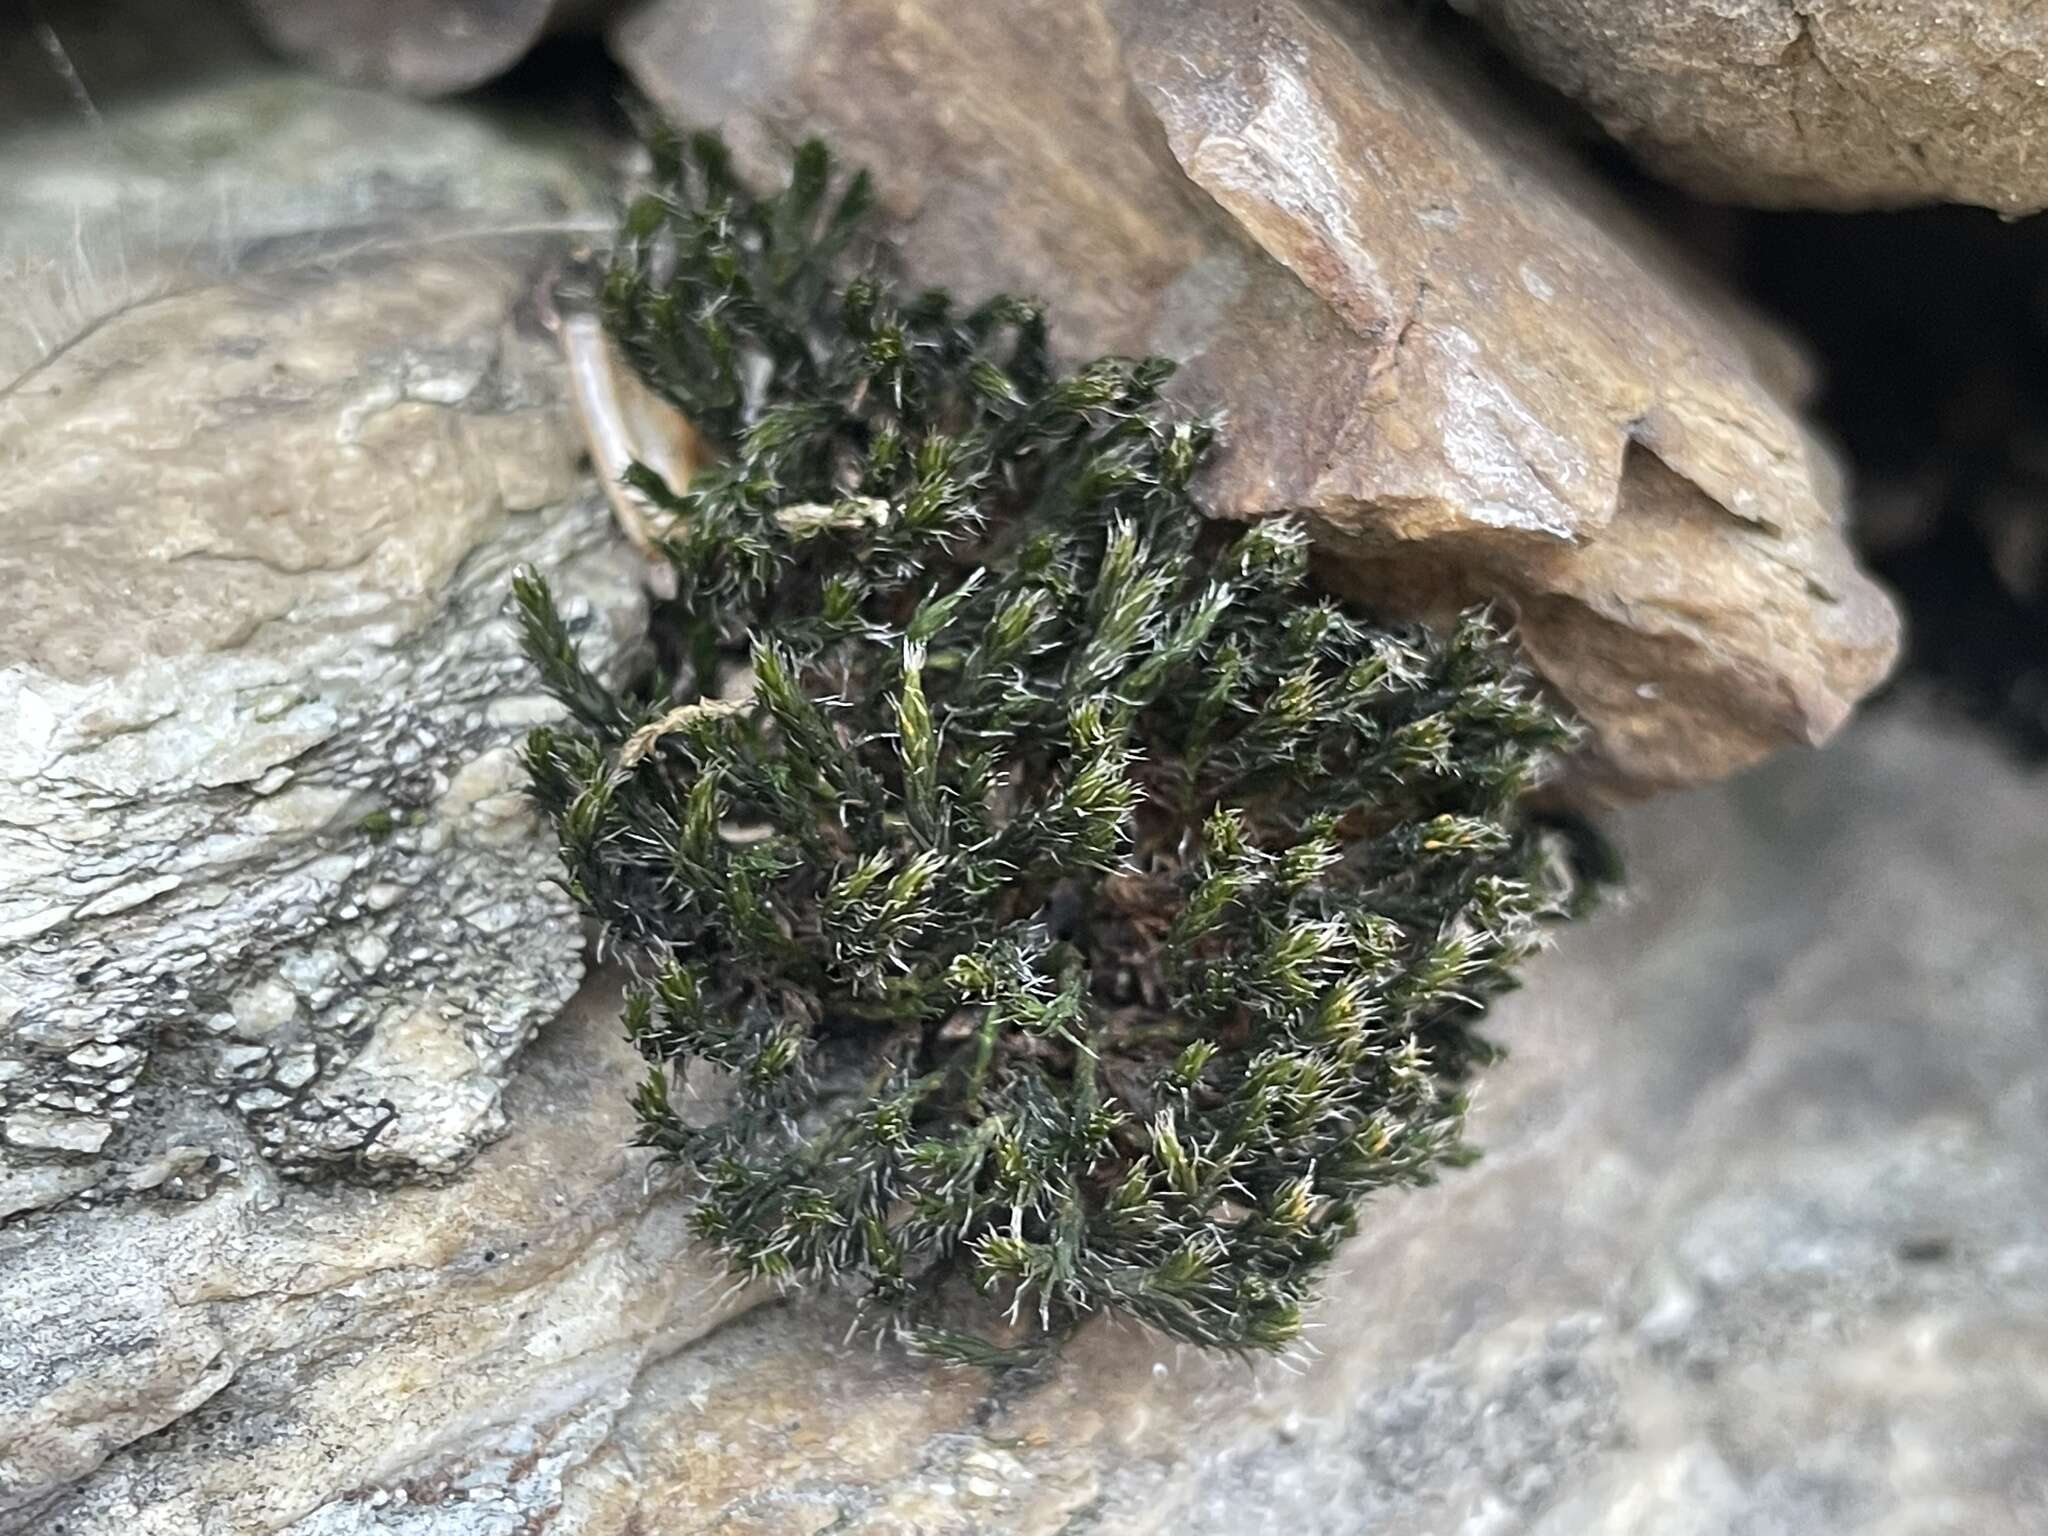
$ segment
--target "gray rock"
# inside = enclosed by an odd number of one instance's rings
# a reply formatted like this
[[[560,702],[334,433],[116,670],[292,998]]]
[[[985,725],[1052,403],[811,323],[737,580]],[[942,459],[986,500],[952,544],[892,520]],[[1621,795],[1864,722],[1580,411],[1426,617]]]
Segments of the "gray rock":
[[[91,1154],[98,1152],[113,1132],[110,1125],[34,1108],[25,1108],[0,1121],[0,1140],[17,1149]],[[79,1051],[73,1057],[83,1065],[90,1065],[89,1052]]]
[[[156,169],[96,151],[97,132],[43,125],[0,148],[0,224],[52,265],[0,265],[0,314],[55,324],[0,388],[0,828],[0,1203],[14,1210],[89,1193],[197,1191],[157,1166],[174,1145],[294,1171],[447,1172],[503,1126],[498,1101],[513,1055],[579,982],[582,932],[521,797],[513,745],[544,710],[502,611],[511,569],[529,561],[557,581],[600,666],[636,644],[645,611],[637,570],[579,462],[557,351],[533,315],[532,296],[574,228],[572,157],[508,150],[462,113],[382,103],[324,86],[229,77],[200,92],[108,113],[106,130]],[[58,188],[149,242],[126,282],[91,283],[108,251],[82,224],[59,242]],[[244,205],[224,248],[193,242],[207,207]],[[33,292],[57,271],[81,304],[74,313],[37,309]],[[305,173],[293,150],[324,159],[317,192],[272,197]],[[151,226],[142,206],[159,194],[176,212],[170,228]],[[203,119],[225,148],[211,160],[190,145]]]
[[[1483,18],[1534,72],[1582,104],[1653,171],[1710,198],[1772,207],[1883,208],[1931,202],[1975,203],[2016,217],[2048,206],[2048,20],[2031,0],[1716,0],[1451,0],[1458,9]]]
[[[432,239],[466,232],[602,227],[603,178],[574,145],[474,109],[412,102],[287,71],[266,58],[232,21],[225,0],[78,0],[57,9],[9,7],[0,17],[0,347],[0,389],[112,313],[219,277],[329,259],[338,251],[401,233]]]
[[[620,0],[405,0],[327,0],[312,6],[293,0],[243,0],[249,16],[276,50],[337,77],[421,96],[437,96],[474,87],[510,69],[548,32],[591,27]]]
[[[314,1193],[254,1173],[183,1209],[150,1203],[41,1216],[0,1240],[0,1484],[18,1501],[0,1533],[468,1536],[917,1531],[1025,1536],[1431,1531],[1469,1536],[1844,1536],[1886,1529],[2022,1536],[2048,1523],[2048,1416],[2037,1388],[2048,1362],[2048,1147],[2040,1133],[2048,1010],[2048,787],[1944,721],[1905,709],[1859,723],[1835,750],[1629,813],[1630,899],[1562,941],[1496,1023],[1515,1054],[1481,1085],[1479,1166],[1371,1210],[1314,1321],[1312,1353],[1290,1367],[1208,1361],[1125,1327],[1086,1330],[1054,1371],[1009,1383],[912,1364],[855,1337],[829,1297],[747,1309],[686,1241],[682,1200],[622,1150],[634,1061],[614,1033],[615,993],[598,985],[529,1051],[509,1090],[512,1130],[448,1187]]]
[[[518,1519],[545,1509],[565,1464],[579,1464],[599,1444],[645,1362],[710,1326],[740,1302],[689,1254],[680,1204],[626,1148],[634,1060],[616,1031],[616,985],[605,986],[553,1026],[508,1090],[513,1129],[453,1183],[380,1190],[347,1184],[319,1192],[281,1182],[259,1161],[182,1206],[155,1200],[45,1214],[0,1230],[0,1531],[75,1536],[116,1529],[184,1536],[277,1531],[307,1519],[311,1530],[357,1531],[356,1512],[453,1509],[438,1531],[509,1530],[486,1519],[496,1478],[523,1499]],[[453,1458],[466,1464],[446,1481],[410,1471]],[[189,1168],[202,1148],[171,1148],[167,1166]]]

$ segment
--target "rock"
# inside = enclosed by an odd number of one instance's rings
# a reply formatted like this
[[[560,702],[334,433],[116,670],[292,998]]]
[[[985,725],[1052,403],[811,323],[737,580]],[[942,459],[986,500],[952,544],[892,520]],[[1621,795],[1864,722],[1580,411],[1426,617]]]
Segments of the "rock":
[[[19,1165],[10,1157],[8,1166],[0,1169],[0,1221],[19,1212],[53,1205],[90,1189],[106,1176],[109,1165],[101,1161],[50,1163]]]
[[[348,1185],[321,1192],[282,1184],[258,1163],[192,1204],[137,1203],[44,1215],[0,1232],[0,1532],[227,1532],[378,1530],[378,1510],[413,1518],[447,1512],[436,1532],[509,1531],[496,1512],[523,1498],[519,1519],[547,1508],[550,1480],[600,1442],[645,1361],[704,1331],[740,1302],[688,1252],[680,1203],[624,1148],[633,1121],[625,1092],[637,1062],[617,1033],[615,982],[560,1020],[511,1086],[513,1129],[453,1185],[378,1191]],[[490,1473],[483,1458],[451,1484],[409,1471],[512,1442],[524,1447]]]
[[[480,85],[510,69],[548,32],[593,25],[617,0],[412,0],[397,6],[386,0],[331,0],[313,7],[290,0],[244,0],[248,14],[270,44],[280,52],[340,78],[422,96],[438,96]]]
[[[1336,581],[1390,609],[1432,616],[1482,597],[1512,608],[1536,665],[1587,721],[1605,773],[1635,788],[1708,780],[1783,744],[1825,739],[1885,672],[1897,645],[1897,619],[1843,544],[1838,469],[1802,424],[1788,390],[1796,365],[1783,341],[1703,285],[1524,123],[1504,115],[1458,64],[1419,49],[1398,12],[1289,0],[1253,7],[1212,0],[1097,0],[1057,7],[952,6],[932,0],[669,0],[621,22],[613,43],[640,86],[681,122],[720,124],[757,177],[776,176],[788,140],[815,131],[872,169],[914,276],[977,295],[999,285],[1046,295],[1066,351],[1161,351],[1183,360],[1182,396],[1229,413],[1231,447],[1207,487],[1212,510],[1230,518],[1301,508],[1317,523]]]
[[[188,246],[173,218],[143,291],[105,290],[0,389],[0,780],[0,1204],[15,1210],[78,1195],[203,1193],[205,1179],[162,1168],[171,1147],[203,1147],[205,1159],[298,1172],[447,1173],[504,1125],[498,1100],[516,1052],[578,985],[583,939],[545,838],[524,808],[510,751],[542,706],[502,610],[512,568],[530,561],[566,592],[590,653],[606,665],[638,643],[646,609],[636,570],[580,460],[560,359],[531,302],[577,219],[566,175],[497,198],[498,179],[553,163],[534,150],[493,157],[467,117],[298,84],[265,90],[229,78],[201,93],[227,142],[260,111],[269,137],[247,157],[195,162],[178,150],[198,108],[174,95],[108,121],[167,130],[146,141],[173,201],[261,197],[286,171],[276,145],[349,143],[321,192],[296,207],[269,207],[223,251]],[[86,159],[52,126],[0,147],[0,207],[24,211],[7,238],[49,238],[55,195],[15,168],[45,163],[61,176]],[[149,181],[100,170],[110,188],[110,217],[136,221]],[[98,248],[82,243],[64,260],[89,266]]]
[[[2048,207],[2048,20],[2030,0],[1916,0],[1888,5],[1849,0],[1531,0],[1451,0],[1459,10],[1481,17],[1538,76],[1580,103],[1654,172],[1709,198],[1769,207],[1884,208],[1945,201],[1976,204],[2017,216]]]
[[[91,1154],[99,1151],[113,1132],[110,1125],[38,1109],[22,1109],[0,1122],[0,1140],[13,1147],[35,1151],[55,1151]]]
[[[1005,1381],[921,1365],[852,1337],[842,1307],[816,1295],[748,1310],[686,1241],[682,1195],[623,1149],[635,1060],[615,1034],[616,984],[600,981],[534,1045],[507,1091],[512,1130],[445,1188],[305,1190],[256,1169],[184,1208],[148,1202],[43,1215],[0,1235],[0,1532],[82,1536],[465,1536],[924,1531],[929,1536],[1430,1530],[1476,1536],[1619,1536],[1953,1529],[2012,1536],[2042,1529],[2048,1357],[2048,1150],[2039,1133],[2048,991],[2048,785],[1943,720],[1904,708],[1858,724],[1836,750],[1630,812],[1621,823],[1635,894],[1543,958],[1495,1031],[1515,1052],[1481,1084],[1478,1166],[1370,1210],[1294,1367],[1210,1361],[1127,1327],[1092,1327],[1043,1375]]]
[[[602,179],[573,147],[534,132],[512,135],[481,112],[405,101],[288,72],[264,60],[220,7],[193,0],[75,0],[45,28],[24,8],[0,16],[0,310],[0,388],[111,313],[209,279],[330,258],[338,249],[396,234],[432,237],[486,229],[604,228]],[[88,114],[60,69],[91,84]]]

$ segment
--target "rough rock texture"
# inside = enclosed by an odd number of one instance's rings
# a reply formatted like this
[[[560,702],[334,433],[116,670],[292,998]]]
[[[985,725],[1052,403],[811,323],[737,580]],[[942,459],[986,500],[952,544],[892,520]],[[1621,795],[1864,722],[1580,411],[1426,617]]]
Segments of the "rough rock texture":
[[[1632,812],[1622,824],[1636,895],[1548,957],[1498,1023],[1515,1052],[1483,1085],[1478,1167],[1375,1208],[1316,1322],[1317,1358],[1298,1371],[1204,1361],[1127,1329],[1086,1332],[1048,1377],[1005,1383],[913,1365],[845,1336],[845,1314],[810,1299],[744,1314],[684,1244],[677,1191],[646,1188],[638,1159],[617,1151],[633,1067],[602,986],[540,1038],[510,1089],[513,1129],[448,1189],[305,1191],[251,1168],[197,1204],[46,1214],[0,1239],[0,1485],[16,1503],[0,1532],[168,1536],[626,1536],[630,1533],[1178,1533],[1432,1531],[1479,1536],[1673,1536],[1937,1532],[2022,1536],[2048,1523],[2048,1148],[2040,1134],[2048,1021],[2048,787],[1947,723],[1897,711],[1859,725],[1836,751]]]
[[[258,1152],[282,1169],[445,1172],[503,1126],[498,1100],[513,1054],[576,988],[582,934],[523,798],[513,744],[542,712],[501,607],[513,565],[532,560],[573,591],[594,655],[618,657],[639,632],[645,610],[634,567],[584,476],[556,350],[531,313],[531,292],[560,251],[560,182],[489,200],[498,174],[465,120],[408,108],[415,133],[381,179],[360,142],[288,237],[284,210],[228,252],[234,282],[210,282],[221,252],[151,230],[151,285],[72,316],[0,302],[6,313],[63,321],[0,391],[0,973],[0,1216],[80,1194],[138,1192],[193,1200]],[[281,87],[264,109],[280,138],[314,144],[345,136],[366,109],[351,93]],[[24,210],[10,238],[48,236],[55,192],[19,171],[22,141],[67,175],[62,133],[8,139],[0,204]],[[216,184],[260,195],[271,161],[203,163],[154,140],[180,218]],[[48,269],[8,269],[7,300],[59,270],[90,277],[101,245],[42,242]],[[209,93],[229,140],[255,109],[240,87]],[[462,176],[463,192],[437,202],[432,186]],[[112,198],[109,210],[138,228],[135,206]],[[180,121],[178,107],[157,105],[144,121]]]
[[[1763,206],[1869,209],[1942,201],[1978,204],[2015,216],[2048,207],[2048,14],[2032,0],[1576,0],[1450,0],[1488,23],[1536,74],[1581,103],[1655,172],[1708,197]]]
[[[1344,581],[1387,606],[1432,614],[1479,596],[1508,602],[1539,668],[1590,723],[1609,771],[1638,786],[1692,782],[1730,771],[1787,742],[1824,739],[1884,672],[1896,647],[1896,618],[1841,541],[1838,473],[1776,384],[1794,369],[1781,340],[1700,287],[1527,126],[1501,116],[1458,68],[1419,48],[1396,8],[1195,0],[960,6],[933,0],[670,0],[620,24],[613,41],[637,81],[678,120],[721,125],[765,176],[790,138],[816,130],[876,172],[916,274],[971,294],[1006,285],[1049,297],[1062,343],[1074,352],[1156,350],[1184,359],[1184,395],[1229,410],[1232,448],[1209,488],[1215,510],[1233,517],[1298,507],[1319,519]]]
[[[624,1150],[633,1125],[623,1087],[636,1069],[616,1027],[616,989],[602,989],[549,1032],[509,1089],[515,1128],[450,1185],[382,1191],[346,1185],[316,1191],[282,1183],[260,1162],[249,1163],[193,1205],[142,1203],[38,1217],[0,1233],[0,1531],[73,1536],[112,1530],[173,1536],[244,1536],[292,1527],[327,1532],[377,1530],[379,1513],[455,1503],[467,1523],[424,1529],[512,1531],[526,1514],[547,1509],[564,1465],[580,1462],[603,1437],[649,1352],[671,1350],[731,1308],[724,1279],[695,1269],[677,1202],[648,1192],[639,1157]],[[504,1463],[468,1459],[480,1444],[504,1448]],[[452,1481],[429,1469],[462,1461]]]

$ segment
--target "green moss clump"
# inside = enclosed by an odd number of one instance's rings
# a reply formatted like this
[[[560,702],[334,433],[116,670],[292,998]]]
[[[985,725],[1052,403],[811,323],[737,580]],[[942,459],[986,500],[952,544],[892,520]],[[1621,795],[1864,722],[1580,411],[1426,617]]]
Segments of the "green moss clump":
[[[1474,1029],[1565,895],[1521,798],[1568,736],[1482,613],[1443,636],[1375,623],[1312,589],[1303,530],[1285,519],[1229,530],[1204,522],[1189,493],[1215,432],[1160,403],[1167,362],[1110,358],[1064,373],[1050,359],[1041,309],[1006,296],[962,312],[937,293],[902,299],[853,259],[867,183],[835,191],[823,148],[805,147],[784,192],[758,200],[737,184],[716,141],[656,143],[657,191],[632,204],[601,294],[604,317],[628,357],[726,456],[677,488],[636,467],[632,483],[675,518],[666,546],[679,591],[656,625],[668,668],[650,692],[618,693],[583,668],[544,587],[525,577],[516,590],[529,651],[573,720],[530,739],[531,787],[557,828],[574,895],[648,977],[625,1022],[651,1069],[638,1098],[642,1141],[700,1176],[696,1225],[742,1275],[779,1282],[845,1278],[919,1345],[954,1360],[1001,1358],[979,1334],[936,1327],[933,1302],[970,1287],[1024,1326],[1052,1331],[1109,1310],[1206,1347],[1270,1352],[1296,1340],[1314,1283],[1374,1190],[1421,1183],[1462,1156],[1463,1083],[1494,1050]]]

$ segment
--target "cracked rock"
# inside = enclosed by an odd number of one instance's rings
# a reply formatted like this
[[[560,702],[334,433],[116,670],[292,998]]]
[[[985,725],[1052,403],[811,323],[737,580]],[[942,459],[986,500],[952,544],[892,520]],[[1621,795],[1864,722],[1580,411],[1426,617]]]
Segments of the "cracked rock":
[[[0,1229],[0,1530],[6,1536],[188,1536],[200,1532],[253,1536],[294,1527],[337,1535],[390,1528],[449,1536],[507,1536],[558,1493],[561,1475],[600,1445],[646,1359],[681,1345],[745,1302],[689,1252],[683,1204],[628,1146],[636,1058],[616,1033],[617,985],[597,986],[551,1030],[509,1087],[511,1130],[452,1183],[314,1190],[280,1182],[263,1163],[208,1184],[209,1148],[183,1141],[137,1172],[137,1180],[183,1181],[176,1198],[51,1211]],[[433,1052],[465,1050],[460,1030],[410,1022],[390,1049],[415,1069]]]
[[[551,876],[553,854],[513,789],[509,750],[519,731],[491,720],[490,705],[531,686],[502,606],[511,569],[531,561],[565,588],[591,654],[606,664],[632,643],[644,611],[634,568],[577,469],[544,338],[516,336],[507,316],[539,276],[542,252],[490,239],[463,248],[391,251],[345,271],[288,272],[166,299],[119,316],[23,380],[0,419],[5,582],[26,598],[0,621],[0,713],[24,726],[0,748],[0,929],[10,1016],[0,1030],[0,1113],[11,1148],[95,1154],[129,1113],[114,1150],[137,1161],[156,1155],[157,1100],[227,1099],[278,1167],[445,1173],[503,1125],[497,1097],[514,1054],[580,977],[581,926]],[[458,405],[387,390],[420,345],[468,348],[481,381]]]
[[[1798,414],[1799,364],[1785,341],[1688,270],[1528,124],[1508,115],[1458,62],[1423,48],[1398,9],[1302,0],[1091,0],[1048,10],[919,0],[665,0],[619,23],[613,43],[641,87],[684,123],[720,124],[757,177],[778,175],[787,141],[815,131],[874,173],[913,275],[976,296],[998,286],[1044,296],[1066,352],[1162,352],[1182,360],[1182,397],[1228,415],[1227,449],[1204,494],[1228,518],[1299,509],[1316,524],[1334,581],[1393,611],[1433,618],[1478,599],[1510,608],[1536,666],[1588,723],[1601,772],[1628,788],[1694,783],[1744,767],[1780,745],[1824,740],[1885,673],[1897,647],[1897,617],[1845,545],[1838,467]]]
[[[2048,14],[2030,0],[1718,0],[1452,0],[1458,9],[1483,19],[1535,73],[1583,105],[1651,170],[1708,198],[1763,206],[1856,210],[1938,202],[1975,203],[2014,217],[2048,207]]]
[[[517,1052],[579,984],[583,938],[548,844],[520,797],[514,748],[537,711],[504,601],[514,567],[530,562],[564,592],[587,653],[603,667],[624,661],[645,625],[639,572],[582,465],[555,348],[533,315],[532,294],[564,253],[574,177],[535,150],[497,152],[468,117],[318,86],[234,78],[203,90],[213,134],[260,111],[249,154],[221,165],[182,148],[198,109],[184,97],[110,109],[121,143],[150,158],[110,179],[128,198],[163,189],[179,211],[264,198],[277,145],[347,141],[313,191],[263,217],[313,220],[290,235],[259,222],[229,254],[174,223],[138,289],[66,289],[105,307],[13,359],[0,393],[0,963],[0,1205],[17,1212],[59,1200],[184,1186],[172,1150],[200,1147],[214,1170],[257,1156],[287,1173],[447,1174],[504,1127],[500,1096]],[[8,241],[51,237],[50,185],[0,172]],[[62,130],[47,128],[8,140],[0,164],[70,167]],[[45,269],[0,263],[0,308],[32,320]],[[74,263],[106,260],[80,224]]]

